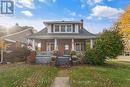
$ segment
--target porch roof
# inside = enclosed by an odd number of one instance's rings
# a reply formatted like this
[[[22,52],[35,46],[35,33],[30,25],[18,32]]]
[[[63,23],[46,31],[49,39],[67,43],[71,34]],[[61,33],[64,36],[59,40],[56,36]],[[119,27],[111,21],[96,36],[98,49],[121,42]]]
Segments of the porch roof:
[[[96,35],[89,32],[85,29],[79,29],[79,33],[49,33],[47,32],[47,28],[44,28],[44,29],[37,33],[33,34],[29,36],[28,35],[28,39],[83,39],[92,38],[96,38]]]

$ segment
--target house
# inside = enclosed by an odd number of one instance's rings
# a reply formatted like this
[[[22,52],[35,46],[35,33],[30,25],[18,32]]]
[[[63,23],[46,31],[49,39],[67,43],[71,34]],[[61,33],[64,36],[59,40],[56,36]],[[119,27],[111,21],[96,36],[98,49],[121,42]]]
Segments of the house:
[[[1,62],[5,61],[3,62],[9,62],[11,61],[16,62],[12,60],[15,58],[15,55],[12,54],[13,50],[14,51],[19,47],[27,46],[26,45],[27,41],[26,40],[27,36],[31,35],[31,34],[35,33],[35,31],[33,27],[23,26],[19,26],[17,23],[14,27],[13,26],[11,30],[10,28],[9,34],[8,34],[4,36],[0,37],[0,42],[3,42],[0,44],[1,54],[0,52],[1,56],[0,55]]]
[[[79,51],[77,52],[85,51],[86,49],[86,41],[90,40],[90,47],[93,48],[93,39],[97,36],[89,32],[84,28],[83,24],[83,20],[80,21],[48,21],[44,22],[44,24],[46,27],[42,30],[37,33],[33,34],[28,37],[28,41],[32,41],[33,45],[32,43],[32,49],[35,50],[36,50],[36,46],[37,44],[39,49],[40,47],[40,51],[43,52],[50,52],[54,50],[57,50],[58,51],[58,55],[60,56],[69,55],[71,51]]]

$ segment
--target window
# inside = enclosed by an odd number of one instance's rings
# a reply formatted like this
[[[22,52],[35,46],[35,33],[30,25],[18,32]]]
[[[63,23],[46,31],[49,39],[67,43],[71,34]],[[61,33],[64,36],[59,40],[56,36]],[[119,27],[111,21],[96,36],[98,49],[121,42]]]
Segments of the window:
[[[65,25],[61,25],[61,32],[65,32]]]
[[[69,50],[69,45],[67,44],[65,44],[65,50]]]
[[[75,50],[77,51],[81,51],[81,43],[75,43]]]
[[[55,25],[55,32],[59,32],[59,25]]]
[[[71,32],[71,25],[67,25],[67,32]]]
[[[54,43],[47,43],[47,51],[53,51],[54,49]]]

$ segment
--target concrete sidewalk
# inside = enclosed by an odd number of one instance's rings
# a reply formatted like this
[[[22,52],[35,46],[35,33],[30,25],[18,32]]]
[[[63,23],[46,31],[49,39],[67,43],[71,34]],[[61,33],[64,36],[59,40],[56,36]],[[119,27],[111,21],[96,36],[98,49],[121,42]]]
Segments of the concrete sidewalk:
[[[56,77],[52,85],[50,86],[53,87],[70,87],[69,78],[70,77]]]
[[[115,60],[120,61],[125,61],[130,62],[130,56],[117,56],[119,57]]]

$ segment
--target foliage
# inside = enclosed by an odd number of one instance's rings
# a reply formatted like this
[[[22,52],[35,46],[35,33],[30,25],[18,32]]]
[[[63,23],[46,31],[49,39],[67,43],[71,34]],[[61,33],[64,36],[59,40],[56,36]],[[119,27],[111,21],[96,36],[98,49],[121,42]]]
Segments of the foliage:
[[[58,55],[58,51],[57,50],[53,50],[52,54],[54,55],[52,56],[57,56]]]
[[[17,64],[13,64],[11,65],[6,66],[5,64],[4,71],[2,67],[0,67],[0,86],[3,87],[50,87],[50,86],[54,79],[57,74],[58,69],[54,67],[42,65],[33,65],[29,66],[31,65]]]
[[[71,51],[70,55],[72,55],[70,56],[76,55],[76,51]]]
[[[119,31],[111,30],[107,30],[103,32],[99,37],[100,38],[96,40],[95,43],[95,48],[103,54],[101,55],[103,55],[107,58],[114,58],[121,54],[122,54],[122,52],[124,48],[122,37],[122,35],[117,32]]]
[[[86,50],[85,55],[85,59],[86,63],[91,64],[102,64],[104,63],[106,59],[112,58],[116,58],[117,56],[121,54],[124,48],[123,44],[122,35],[117,32],[118,31],[112,30],[107,30],[103,32],[98,38],[97,40],[96,38],[94,45],[95,43],[95,48]]]
[[[109,61],[107,65],[99,66],[94,66],[88,65],[90,66],[78,66],[72,67],[72,68],[68,70],[70,78],[70,83],[72,87],[130,87],[130,80],[129,82],[130,73],[129,75],[130,69],[130,63],[126,62],[125,64],[125,62],[121,63],[116,61],[117,62],[111,62]]]
[[[86,45],[86,49],[90,49],[90,41],[88,42],[87,40]]]
[[[85,63],[90,64],[95,64],[93,65],[99,64],[97,65],[103,64],[105,60],[105,56],[103,54],[102,55],[100,51],[94,48],[92,49],[87,49],[85,53]]]
[[[130,42],[129,44],[130,36],[130,4],[128,7],[120,17],[117,22],[116,22],[114,26],[119,32],[123,34],[125,43],[125,48],[126,50],[130,50]]]
[[[21,47],[17,48],[14,52],[13,50],[13,55],[14,55],[19,58],[25,58],[30,54],[30,50],[29,50],[25,47]]]
[[[84,57],[84,54],[81,52],[77,52],[76,55],[79,59]]]

